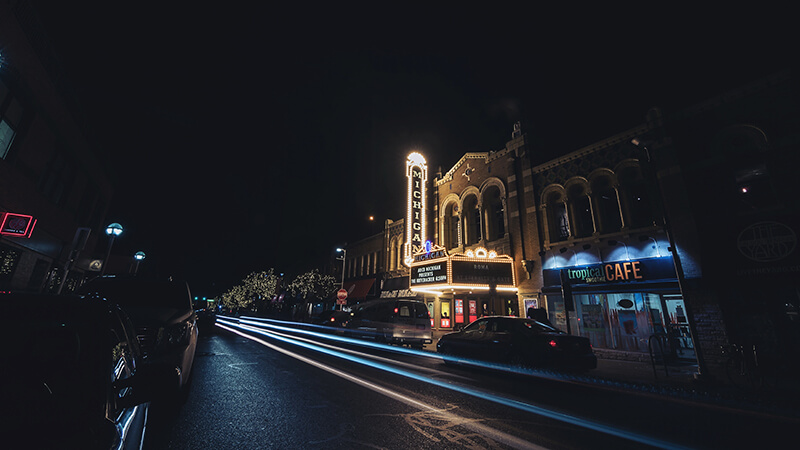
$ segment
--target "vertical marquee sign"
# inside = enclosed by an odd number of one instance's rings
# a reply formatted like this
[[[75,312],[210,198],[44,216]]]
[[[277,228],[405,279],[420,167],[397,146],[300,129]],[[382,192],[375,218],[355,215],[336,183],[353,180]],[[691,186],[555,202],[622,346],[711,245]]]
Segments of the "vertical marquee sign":
[[[406,163],[406,174],[408,181],[408,201],[406,225],[406,240],[404,252],[404,261],[407,266],[410,266],[415,254],[424,250],[424,244],[426,240],[425,232],[426,228],[425,219],[425,183],[427,179],[427,167],[425,158],[419,153],[414,152],[409,154]]]

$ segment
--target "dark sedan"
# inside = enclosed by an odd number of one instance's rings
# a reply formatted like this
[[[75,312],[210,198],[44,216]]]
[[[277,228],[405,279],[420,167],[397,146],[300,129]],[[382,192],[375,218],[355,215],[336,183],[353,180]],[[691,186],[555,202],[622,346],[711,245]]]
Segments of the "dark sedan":
[[[132,326],[126,314],[118,305],[100,299],[70,296],[11,294],[0,293],[0,305],[7,313],[0,316],[0,338],[4,344],[3,362],[0,366],[0,418],[0,441],[7,448],[137,449],[142,448],[150,400],[162,395],[157,389],[173,378],[169,366],[145,366]]]
[[[174,368],[177,375],[181,393],[187,394],[198,336],[197,318],[187,283],[169,278],[153,278],[118,276],[104,276],[92,280],[79,288],[77,292],[86,295],[97,296],[119,304],[128,312],[136,329],[136,334],[147,364],[166,364]]]
[[[483,317],[470,324],[460,331],[447,334],[441,337],[437,343],[437,351],[442,354],[478,360],[491,361],[538,368],[551,368],[583,371],[597,368],[597,361],[587,337],[569,335],[549,325],[526,318],[499,316]]]

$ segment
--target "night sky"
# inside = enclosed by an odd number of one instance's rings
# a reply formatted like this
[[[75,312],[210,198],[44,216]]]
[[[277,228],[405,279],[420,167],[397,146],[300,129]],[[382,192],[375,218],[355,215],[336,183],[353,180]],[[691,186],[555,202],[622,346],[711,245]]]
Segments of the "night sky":
[[[404,160],[409,151],[418,150],[428,159],[431,180],[440,165],[445,173],[466,152],[500,150],[510,138],[514,122],[521,121],[540,160],[557,157],[640,124],[652,105],[674,111],[788,67],[790,28],[779,25],[780,12],[675,10],[619,11],[568,9],[431,10],[405,4],[350,10],[341,5],[325,10],[308,2],[295,9],[229,3],[163,2],[87,2],[35,2],[91,128],[91,138],[108,158],[118,187],[107,222],[121,222],[126,232],[114,243],[114,253],[131,254],[140,249],[148,255],[139,270],[170,273],[187,278],[195,291],[211,295],[227,289],[250,272],[272,268],[291,276],[326,263],[335,247],[379,231],[385,218],[400,219],[404,213]]]

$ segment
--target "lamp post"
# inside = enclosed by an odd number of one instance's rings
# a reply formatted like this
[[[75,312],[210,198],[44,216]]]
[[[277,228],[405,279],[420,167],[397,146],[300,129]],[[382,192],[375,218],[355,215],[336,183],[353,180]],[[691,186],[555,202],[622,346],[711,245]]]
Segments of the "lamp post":
[[[644,171],[645,180],[649,180],[648,187],[656,203],[655,207],[659,221],[658,225],[665,231],[669,245],[667,252],[671,254],[680,292],[684,301],[684,307],[689,317],[689,327],[699,371],[694,374],[694,379],[701,382],[707,381],[712,378],[707,375],[708,371],[705,360],[704,351],[701,344],[697,341],[697,328],[694,320],[693,305],[687,301],[687,294],[691,296],[686,288],[685,277],[680,255],[677,249],[669,215],[667,211],[663,188],[657,175],[658,173],[657,163],[647,143],[635,138],[630,141],[635,146],[643,153],[642,167]]]
[[[122,234],[124,228],[118,223],[112,223],[108,225],[105,231],[109,238],[109,243],[107,253],[102,265],[101,272],[101,276],[105,274],[108,265],[112,247],[116,237]]]
[[[342,254],[341,261],[342,259],[342,274],[341,289],[344,289],[345,269],[346,253],[346,249],[341,247],[336,249],[337,252],[341,252]]]
[[[341,259],[342,261],[342,275],[341,288],[343,289],[345,274],[345,269],[346,253],[346,249],[342,248],[337,248],[336,251],[339,252],[343,253],[342,257],[336,259]]]
[[[146,256],[144,252],[140,251],[139,251],[135,253],[133,257],[135,261],[134,269],[133,273],[136,274],[138,271],[138,267],[140,262],[145,259]]]

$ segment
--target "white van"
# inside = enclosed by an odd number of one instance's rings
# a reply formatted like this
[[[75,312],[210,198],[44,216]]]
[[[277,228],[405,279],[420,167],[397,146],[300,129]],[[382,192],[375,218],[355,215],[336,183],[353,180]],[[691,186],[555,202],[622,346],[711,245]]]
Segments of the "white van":
[[[421,301],[409,299],[381,299],[362,303],[352,307],[351,316],[345,325],[350,332],[349,334],[391,344],[407,345],[413,348],[422,349],[424,345],[432,342],[431,322],[429,312],[425,304]]]

